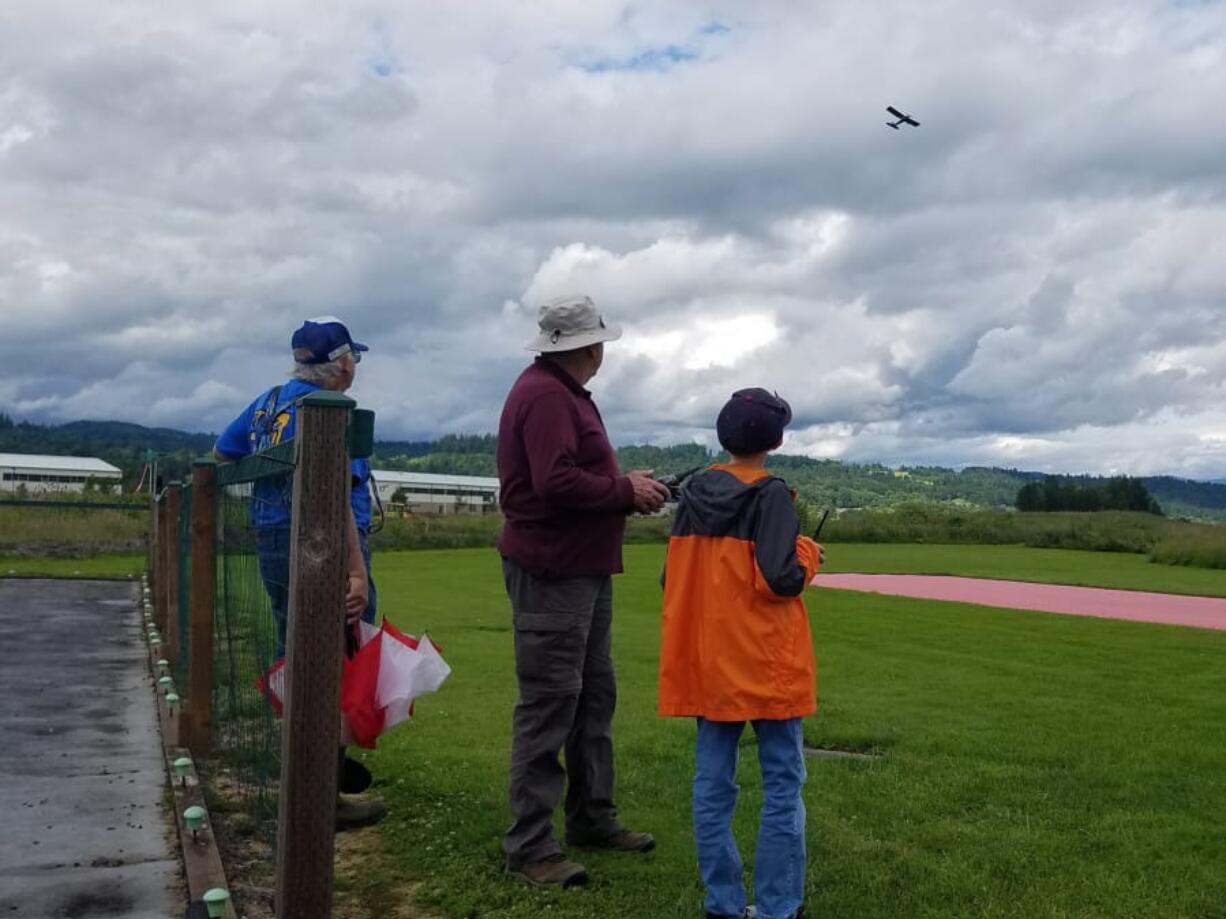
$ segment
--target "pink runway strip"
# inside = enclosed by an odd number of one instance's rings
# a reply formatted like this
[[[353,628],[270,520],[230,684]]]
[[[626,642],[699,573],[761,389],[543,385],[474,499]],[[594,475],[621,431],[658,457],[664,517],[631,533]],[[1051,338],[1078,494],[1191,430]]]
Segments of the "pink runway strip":
[[[1106,589],[945,576],[875,574],[820,574],[813,579],[813,586],[976,604],[988,606],[1226,630],[1226,599]]]

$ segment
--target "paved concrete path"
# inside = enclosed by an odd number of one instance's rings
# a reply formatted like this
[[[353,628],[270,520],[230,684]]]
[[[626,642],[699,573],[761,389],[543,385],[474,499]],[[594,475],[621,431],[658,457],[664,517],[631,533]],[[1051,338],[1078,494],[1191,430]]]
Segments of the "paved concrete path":
[[[159,919],[182,914],[183,902],[176,892],[180,870],[162,805],[165,777],[154,702],[146,667],[136,584],[122,582],[0,579],[0,917],[51,919],[120,916],[130,919]]]
[[[1213,629],[1226,629],[1226,599],[1107,589],[945,576],[873,574],[818,574],[813,581],[814,586],[969,603],[997,607],[1139,621]]]

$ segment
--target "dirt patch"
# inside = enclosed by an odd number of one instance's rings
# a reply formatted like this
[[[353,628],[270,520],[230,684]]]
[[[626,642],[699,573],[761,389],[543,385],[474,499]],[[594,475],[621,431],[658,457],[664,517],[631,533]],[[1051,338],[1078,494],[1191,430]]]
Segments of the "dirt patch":
[[[442,919],[436,914],[427,912],[416,904],[416,894],[421,885],[397,876],[397,865],[387,854],[377,828],[338,834],[336,840],[336,907],[333,915],[340,919]]]
[[[211,823],[218,846],[228,886],[237,913],[247,919],[270,919],[274,914],[275,864],[272,842],[273,826],[255,821],[245,809],[249,802],[249,793],[230,771],[219,768],[214,762],[204,777]]]
[[[246,811],[247,791],[233,775],[214,767],[206,777],[211,820],[236,910],[245,919],[270,919],[274,916],[275,856],[272,843],[276,828],[273,821],[255,822]],[[333,919],[441,919],[418,908],[413,902],[418,885],[398,876],[398,865],[386,854],[378,828],[336,834]]]

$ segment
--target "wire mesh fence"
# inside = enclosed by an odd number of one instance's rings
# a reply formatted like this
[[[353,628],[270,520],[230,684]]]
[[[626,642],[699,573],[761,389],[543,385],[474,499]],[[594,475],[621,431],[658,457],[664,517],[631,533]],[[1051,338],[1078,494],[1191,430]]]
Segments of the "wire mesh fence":
[[[226,787],[235,804],[250,816],[255,833],[275,840],[276,786],[280,773],[280,724],[263,684],[273,663],[284,654],[284,629],[289,595],[289,521],[278,516],[277,509],[283,507],[293,470],[275,461],[262,467],[250,465],[219,471],[218,512],[218,581],[216,594],[213,719],[216,784]]]

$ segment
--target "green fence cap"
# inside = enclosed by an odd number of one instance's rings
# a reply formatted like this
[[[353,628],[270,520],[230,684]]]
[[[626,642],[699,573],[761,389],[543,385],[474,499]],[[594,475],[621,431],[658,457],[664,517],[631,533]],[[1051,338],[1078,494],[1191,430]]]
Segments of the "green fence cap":
[[[341,393],[328,390],[316,390],[298,400],[298,404],[304,406],[343,408],[352,408],[357,404],[353,399]]]
[[[355,409],[351,415],[348,433],[348,449],[352,458],[368,458],[372,455],[374,447],[374,430],[375,412],[365,409]]]
[[[219,919],[224,916],[227,902],[230,898],[228,892],[223,889],[218,888],[214,888],[205,892],[202,898],[205,904],[210,919]]]

